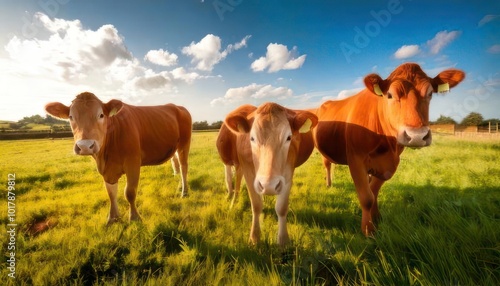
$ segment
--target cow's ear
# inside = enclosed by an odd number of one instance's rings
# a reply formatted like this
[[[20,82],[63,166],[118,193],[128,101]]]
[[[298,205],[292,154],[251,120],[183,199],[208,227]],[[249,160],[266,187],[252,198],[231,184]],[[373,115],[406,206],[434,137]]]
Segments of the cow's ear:
[[[113,99],[108,102],[109,103],[104,104],[104,112],[106,116],[111,117],[115,115],[120,111],[123,106],[123,102],[119,100]]]
[[[296,114],[293,120],[292,126],[294,130],[297,130],[301,133],[306,133],[308,132],[317,125],[318,121],[318,119],[316,115],[310,112],[306,111],[296,111]]]
[[[449,69],[440,73],[434,78],[433,78],[431,82],[432,82],[433,91],[436,92],[445,92],[459,84],[465,77],[465,73],[463,71],[456,69]]]
[[[249,133],[251,128],[247,118],[243,116],[236,114],[237,115],[233,115],[229,114],[226,118],[224,122],[230,130],[234,133]]]
[[[378,74],[368,74],[364,79],[365,86],[373,93],[379,96],[383,96],[387,91],[389,87],[389,85],[387,80],[383,80]]]
[[[248,120],[248,115],[257,109],[255,106],[249,105],[242,105],[235,110],[230,113],[226,116],[225,123],[230,130],[234,133],[246,133],[250,132],[252,121]]]
[[[45,105],[45,109],[47,113],[55,117],[63,119],[67,119],[69,118],[69,114],[70,108],[67,106],[61,103],[57,102],[52,102]]]

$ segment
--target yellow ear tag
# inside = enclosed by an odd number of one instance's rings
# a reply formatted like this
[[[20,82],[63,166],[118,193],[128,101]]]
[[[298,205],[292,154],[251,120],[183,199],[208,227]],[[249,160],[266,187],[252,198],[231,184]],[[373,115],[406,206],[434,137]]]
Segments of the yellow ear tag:
[[[438,85],[438,93],[442,93],[449,92],[450,90],[449,83],[446,83]]]
[[[380,95],[378,96],[383,96],[383,92],[381,90],[379,85],[377,84],[376,84],[373,86],[375,94]]]
[[[109,113],[108,117],[111,117],[117,114],[117,112],[118,112],[116,108],[113,108]]]
[[[310,131],[311,130],[312,122],[309,118],[304,122],[304,123],[300,129],[299,128],[299,133],[306,133]]]

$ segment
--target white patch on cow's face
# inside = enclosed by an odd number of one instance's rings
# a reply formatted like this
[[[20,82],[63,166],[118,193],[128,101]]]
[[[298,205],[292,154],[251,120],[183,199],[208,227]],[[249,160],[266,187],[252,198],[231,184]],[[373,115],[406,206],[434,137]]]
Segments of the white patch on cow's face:
[[[74,137],[75,143],[74,150],[77,155],[92,155],[98,153],[104,142],[103,142],[106,134],[107,122],[107,118],[100,103],[96,101],[91,101],[84,104],[78,102],[71,105],[69,116],[70,122]]]
[[[288,189],[288,186],[291,182],[291,172],[287,169],[288,154],[293,134],[289,123],[285,116],[278,120],[274,119],[271,121],[261,121],[256,117],[250,132],[250,141],[254,165],[256,173],[255,188],[260,194],[277,195],[282,191]]]

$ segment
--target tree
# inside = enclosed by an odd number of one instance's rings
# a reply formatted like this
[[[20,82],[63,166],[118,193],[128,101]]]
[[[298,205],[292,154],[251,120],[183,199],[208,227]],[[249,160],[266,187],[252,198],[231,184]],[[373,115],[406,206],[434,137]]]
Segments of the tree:
[[[194,122],[192,127],[194,131],[195,130],[205,130],[209,129],[209,126],[207,121],[197,121],[195,122]]]
[[[475,112],[471,112],[462,120],[461,125],[468,126],[476,126],[480,125],[483,121],[484,120],[482,115],[479,113]]]
[[[440,116],[435,122],[435,124],[456,124],[456,121],[450,117],[442,115],[440,115]]]

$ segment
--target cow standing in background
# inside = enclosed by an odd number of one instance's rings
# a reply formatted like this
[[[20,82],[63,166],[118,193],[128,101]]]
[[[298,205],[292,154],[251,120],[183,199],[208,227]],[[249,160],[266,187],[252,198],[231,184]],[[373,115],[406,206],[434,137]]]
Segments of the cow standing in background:
[[[261,233],[259,217],[263,209],[263,195],[277,195],[275,208],[278,218],[278,243],[282,248],[289,241],[286,220],[294,170],[308,159],[314,148],[311,130],[317,123],[317,117],[312,113],[305,111],[296,111],[288,109],[274,103],[265,103],[257,108],[247,105],[241,106],[227,115],[224,123],[236,136],[236,151],[238,160],[246,182],[252,208],[252,225],[250,233],[250,241],[255,244],[259,242]]]
[[[378,194],[382,184],[393,176],[399,164],[400,155],[406,146],[415,148],[429,146],[432,140],[431,131],[429,127],[429,105],[433,93],[447,91],[461,82],[465,76],[464,72],[456,69],[445,70],[433,78],[429,78],[417,64],[407,63],[395,69],[385,81],[378,74],[371,74],[365,77],[364,82],[367,88],[352,97],[342,100],[325,102],[317,109],[318,123],[313,132],[316,147],[325,158],[323,163],[335,162],[333,163],[348,165],[358,196],[362,210],[362,218],[361,229],[366,236],[371,235],[375,230],[377,222],[380,218],[377,201]]]
[[[108,225],[120,219],[117,201],[118,180],[125,173],[127,180],[125,191],[125,195],[130,205],[130,220],[141,220],[135,204],[136,194],[139,181],[141,166],[161,164],[172,158],[177,161],[173,166],[180,166],[180,170],[182,182],[182,196],[186,196],[188,188],[187,184],[188,156],[191,140],[192,122],[190,113],[183,107],[170,104],[159,106],[134,106],[126,104],[118,100],[114,100],[104,103],[93,94],[88,92],[78,94],[69,107],[59,102],[48,103],[44,108],[48,113],[58,118],[69,119],[75,140],[74,151],[76,155],[90,155],[96,160],[98,172],[102,175],[111,203],[108,219]]]

